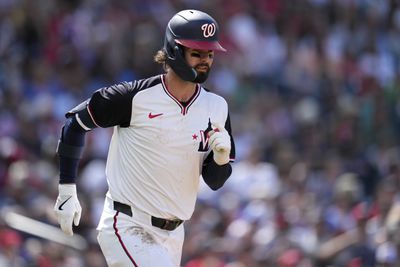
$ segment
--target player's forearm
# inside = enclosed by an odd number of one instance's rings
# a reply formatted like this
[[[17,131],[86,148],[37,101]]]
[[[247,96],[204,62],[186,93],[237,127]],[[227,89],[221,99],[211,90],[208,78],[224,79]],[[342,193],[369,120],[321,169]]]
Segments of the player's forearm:
[[[60,179],[60,184],[75,183],[75,179],[77,176],[78,167],[81,156],[83,151],[85,136],[86,131],[80,126],[74,117],[70,117],[66,122],[63,128],[58,146],[57,153],[59,157]]]
[[[232,168],[230,164],[228,163],[224,165],[219,165],[213,160],[212,159],[209,163],[203,166],[202,175],[204,180],[209,187],[213,190],[217,190],[222,187],[231,174],[232,172]]]
[[[59,172],[60,170],[59,176],[60,180],[59,181],[60,184],[68,184],[75,183],[75,179],[77,176],[79,161],[79,159],[73,159],[59,156]]]

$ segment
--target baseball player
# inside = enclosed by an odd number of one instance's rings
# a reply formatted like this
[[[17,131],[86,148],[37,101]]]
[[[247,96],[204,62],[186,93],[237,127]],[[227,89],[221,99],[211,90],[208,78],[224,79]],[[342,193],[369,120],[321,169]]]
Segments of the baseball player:
[[[73,235],[72,224],[77,226],[80,220],[81,208],[77,195],[75,180],[77,176],[78,162],[81,157],[86,133],[97,127],[114,127],[107,160],[106,175],[109,188],[105,198],[105,205],[98,227],[98,241],[109,266],[160,267],[175,267],[180,265],[184,233],[183,222],[189,219],[193,213],[201,175],[211,189],[216,190],[223,186],[232,171],[230,161],[234,160],[235,152],[231,129],[227,101],[199,85],[206,80],[214,58],[214,51],[225,51],[218,41],[218,26],[216,21],[206,13],[195,10],[184,10],[174,15],[167,25],[163,49],[157,52],[155,61],[164,65],[166,73],[145,79],[129,82],[124,82],[95,91],[91,97],[67,113],[67,119],[63,127],[57,150],[60,162],[60,171],[59,194],[54,208],[61,228],[67,235]]]

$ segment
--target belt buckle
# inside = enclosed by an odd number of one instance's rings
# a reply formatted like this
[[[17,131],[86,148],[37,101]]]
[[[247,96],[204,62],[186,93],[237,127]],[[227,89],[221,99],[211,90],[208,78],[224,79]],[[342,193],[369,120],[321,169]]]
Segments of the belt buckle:
[[[171,231],[176,229],[181,223],[183,221],[177,220],[165,220],[164,224],[162,228],[162,229]]]

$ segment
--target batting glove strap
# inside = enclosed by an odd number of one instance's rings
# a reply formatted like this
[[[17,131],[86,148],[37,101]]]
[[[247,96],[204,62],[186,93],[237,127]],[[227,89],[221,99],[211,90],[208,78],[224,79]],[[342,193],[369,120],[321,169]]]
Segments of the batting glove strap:
[[[59,189],[59,193],[60,197],[62,195],[74,196],[73,195],[77,196],[77,192],[76,185],[74,184],[59,184],[58,189]]]
[[[215,152],[214,150],[214,153],[213,158],[216,163],[221,166],[227,164],[230,160],[229,156],[229,152],[227,151],[219,152]]]

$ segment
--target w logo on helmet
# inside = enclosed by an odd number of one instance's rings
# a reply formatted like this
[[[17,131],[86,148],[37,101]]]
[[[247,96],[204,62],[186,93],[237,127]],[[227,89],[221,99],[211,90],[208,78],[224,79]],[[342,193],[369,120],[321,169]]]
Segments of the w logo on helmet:
[[[203,36],[207,38],[210,37],[214,36],[214,35],[216,32],[216,27],[215,23],[211,23],[211,24],[206,23],[201,26],[201,28],[203,32]]]

